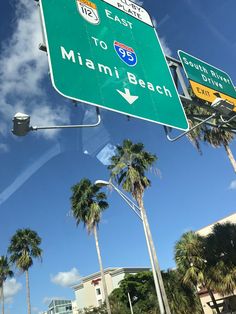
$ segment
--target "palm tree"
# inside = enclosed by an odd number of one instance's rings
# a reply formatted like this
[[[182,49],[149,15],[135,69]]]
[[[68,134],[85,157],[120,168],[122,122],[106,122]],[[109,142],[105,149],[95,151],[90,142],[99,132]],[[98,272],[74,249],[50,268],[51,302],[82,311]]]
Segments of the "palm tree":
[[[205,112],[207,111],[203,108],[199,107],[195,105],[190,104],[185,108],[185,112],[188,119],[189,126],[190,130],[192,128],[199,123],[199,121],[195,121],[193,118],[197,116],[198,117],[205,117],[206,114],[209,115],[209,112]],[[202,155],[201,145],[200,144],[202,140],[202,134],[205,128],[205,125],[202,125],[196,128],[186,135],[191,144],[195,147],[198,152]],[[193,95],[190,96],[193,98]]]
[[[29,269],[33,264],[33,258],[41,258],[42,254],[42,250],[39,246],[41,243],[41,239],[36,232],[32,230],[27,228],[28,229],[18,229],[11,239],[10,245],[8,249],[10,256],[10,261],[15,264],[18,269],[26,274],[26,282],[27,298],[27,302],[28,314],[31,314],[30,294],[29,279]]]
[[[208,265],[209,263],[212,290],[213,288],[222,295],[233,294],[236,288],[236,249],[235,251],[236,243],[236,224],[228,222],[223,224],[215,224],[212,229],[211,233],[207,236],[206,243],[206,250]]]
[[[88,233],[93,232],[95,239],[96,248],[97,252],[100,269],[102,281],[103,290],[108,314],[111,314],[111,311],[108,297],[108,293],[107,289],[102,261],[99,244],[97,228],[101,218],[101,212],[108,208],[108,204],[106,201],[106,197],[105,193],[99,191],[101,188],[96,185],[91,183],[89,179],[83,178],[79,183],[72,186],[71,208],[73,215],[76,220],[76,224],[79,225],[81,221],[87,229]]]
[[[117,145],[117,150],[115,155],[111,159],[111,163],[108,167],[111,173],[111,178],[115,178],[118,184],[121,185],[124,190],[130,193],[136,201],[141,211],[144,227],[148,237],[155,265],[161,292],[166,312],[166,313],[170,313],[170,311],[167,299],[161,274],[158,262],[156,255],[154,246],[144,205],[143,198],[145,189],[149,187],[151,183],[145,174],[145,172],[149,170],[153,166],[157,159],[156,155],[150,153],[144,150],[144,145],[141,143],[134,144],[129,140],[123,140],[123,146]]]
[[[229,145],[234,138],[234,134],[229,129],[225,129],[221,127],[217,127],[204,125],[202,125],[191,132],[187,136],[190,141],[197,149],[201,154],[200,142],[203,141],[215,148],[219,148],[219,147],[223,146],[235,172],[236,172],[236,162],[231,149]],[[187,115],[190,127],[194,126],[197,122],[193,118],[200,117],[205,118],[208,116],[212,115],[212,112],[206,107],[210,108],[209,104],[206,102],[197,98],[190,87],[189,92],[191,96],[194,100],[194,104],[192,106],[191,104],[185,108],[186,115]],[[215,124],[222,122],[219,118],[215,118],[214,121]]]
[[[234,139],[234,135],[232,132],[216,127],[207,127],[204,132],[203,135],[203,140],[210,145],[215,148],[219,148],[219,147],[223,146],[231,163],[234,170],[235,173],[236,171],[236,162],[235,160],[232,152],[229,145],[232,140]]]
[[[165,272],[163,272],[163,277],[166,290],[168,297],[170,301],[170,305],[172,313],[179,314],[190,314],[188,313],[197,314],[204,313],[198,296],[196,288],[192,286],[191,287],[187,285],[182,282],[182,277],[178,270],[168,270]]]
[[[0,259],[0,292],[2,304],[2,314],[4,314],[4,283],[8,277],[12,277],[13,275],[13,273],[11,269],[9,264],[8,259],[6,256],[1,256]]]
[[[183,283],[190,286],[194,286],[196,288],[200,286],[207,290],[211,298],[217,313],[220,313],[219,309],[212,291],[209,287],[209,277],[207,276],[208,264],[206,260],[205,239],[199,235],[191,231],[190,231],[183,234],[179,241],[175,244],[175,259],[178,271],[182,275],[182,279]]]

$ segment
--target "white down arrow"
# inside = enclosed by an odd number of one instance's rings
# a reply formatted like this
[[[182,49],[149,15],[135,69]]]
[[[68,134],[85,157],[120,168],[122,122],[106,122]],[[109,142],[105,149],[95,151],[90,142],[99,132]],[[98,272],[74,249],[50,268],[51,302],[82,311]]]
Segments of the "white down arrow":
[[[124,88],[125,92],[123,92],[117,89],[117,91],[129,104],[133,104],[139,97],[140,96],[133,96],[130,94],[130,90],[126,88],[125,89]]]

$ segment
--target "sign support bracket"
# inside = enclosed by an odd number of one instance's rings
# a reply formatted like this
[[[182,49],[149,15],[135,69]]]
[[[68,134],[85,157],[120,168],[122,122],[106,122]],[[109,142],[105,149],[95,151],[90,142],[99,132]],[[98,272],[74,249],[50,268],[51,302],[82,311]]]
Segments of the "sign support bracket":
[[[98,107],[96,107],[97,121],[97,122],[93,124],[77,125],[70,125],[52,126],[32,126],[31,125],[30,130],[34,131],[46,129],[60,129],[79,128],[83,128],[87,127],[87,128],[91,127],[95,127],[99,125],[101,122],[101,120],[100,111]]]
[[[168,63],[169,68],[173,70],[173,74],[174,80],[177,90],[178,90],[179,84],[183,91],[183,95],[179,95],[181,99],[181,100],[185,100],[188,102],[192,101],[191,97],[189,93],[182,74],[180,68],[182,68],[182,64],[181,61],[167,55],[165,56]]]
[[[222,124],[221,122],[219,126],[220,126],[224,124],[226,124],[230,122],[236,118],[236,113],[234,116],[227,120],[224,120],[222,116],[220,116],[220,117],[222,121]]]
[[[215,117],[216,115],[216,113],[213,113],[212,115],[208,117],[204,120],[203,120],[199,123],[193,127],[189,130],[185,132],[184,132],[176,137],[172,138],[169,135],[169,129],[171,128],[164,126],[164,128],[166,135],[167,139],[171,142],[172,142],[176,141],[189,133],[195,129],[209,120]]]

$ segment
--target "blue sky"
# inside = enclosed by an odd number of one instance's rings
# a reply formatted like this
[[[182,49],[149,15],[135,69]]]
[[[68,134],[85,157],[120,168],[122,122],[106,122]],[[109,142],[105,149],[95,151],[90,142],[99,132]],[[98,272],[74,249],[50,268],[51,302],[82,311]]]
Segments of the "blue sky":
[[[77,228],[70,214],[70,206],[71,186],[86,176],[93,181],[100,179],[108,180],[109,174],[104,163],[106,153],[112,151],[114,146],[127,138],[145,143],[145,148],[158,156],[156,167],[158,171],[150,173],[153,186],[145,193],[145,203],[161,267],[165,269],[174,266],[173,257],[173,246],[182,233],[190,229],[196,230],[221,218],[235,212],[236,178],[223,148],[215,149],[202,145],[203,155],[199,155],[186,138],[172,144],[166,140],[162,126],[132,118],[128,120],[126,116],[104,110],[101,111],[102,125],[95,129],[68,130],[59,132],[49,131],[32,132],[25,137],[17,138],[11,134],[12,118],[16,112],[21,111],[30,114],[33,125],[51,124],[82,123],[96,121],[93,107],[80,104],[76,106],[70,101],[60,96],[52,87],[48,75],[47,56],[36,47],[42,41],[37,8],[33,0],[12,0],[0,3],[1,12],[0,29],[1,46],[0,55],[0,159],[1,169],[0,192],[0,255],[5,254],[11,237],[18,228],[28,227],[38,232],[42,238],[43,262],[35,261],[30,273],[31,296],[33,313],[38,313],[47,308],[48,301],[53,297],[74,299],[73,291],[68,286],[78,281],[80,277],[98,271],[97,259],[93,237],[88,235],[82,227]],[[236,49],[235,22],[235,0],[211,0],[205,1],[179,0],[177,5],[170,0],[145,0],[143,5],[155,19],[157,31],[167,53],[177,58],[177,50],[181,49],[227,72],[236,84],[235,57]],[[103,258],[104,267],[129,266],[150,266],[141,223],[114,191],[108,190],[110,208],[104,213],[100,226],[100,241]],[[24,314],[26,310],[25,293],[25,276],[16,271],[15,277],[7,282],[5,291],[7,299],[6,313]],[[236,154],[234,140],[231,145],[232,151]]]

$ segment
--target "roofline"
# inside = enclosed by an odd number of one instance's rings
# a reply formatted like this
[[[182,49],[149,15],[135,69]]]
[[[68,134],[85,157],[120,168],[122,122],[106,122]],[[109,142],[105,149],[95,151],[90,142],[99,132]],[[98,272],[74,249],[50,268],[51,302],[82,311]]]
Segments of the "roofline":
[[[220,221],[228,218],[234,215],[236,215],[236,212],[233,213],[218,220],[203,227],[194,231],[196,233],[202,230],[203,229],[207,228],[214,225],[218,223],[220,223]]]
[[[98,272],[90,274],[90,275],[85,276],[81,278],[81,282],[80,283],[73,286],[71,287],[74,289],[78,288],[76,287],[80,288],[78,287],[84,284],[83,283],[90,280],[91,279],[95,279],[93,278],[99,277],[101,276],[101,272],[99,270]],[[117,268],[109,268],[111,267],[104,269],[104,274],[106,274],[116,269]]]
[[[150,270],[150,267],[112,267],[114,268],[109,267],[104,270],[104,274],[111,273],[111,276],[113,276],[120,273],[125,272],[146,271]],[[82,288],[84,283],[92,279],[94,279],[101,276],[101,272],[97,272],[90,275],[81,278],[81,282],[71,287],[75,290]]]
[[[134,273],[138,271],[146,271],[150,270],[150,267],[122,267],[124,268],[119,268],[115,270],[111,273],[111,276],[114,276],[123,272],[127,273],[126,272]]]

